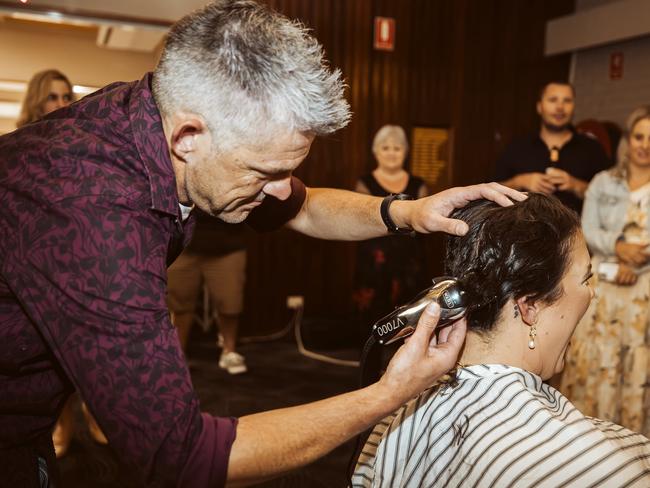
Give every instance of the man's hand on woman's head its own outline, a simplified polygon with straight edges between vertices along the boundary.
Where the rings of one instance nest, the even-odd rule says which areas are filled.
[[[466,328],[466,320],[462,319],[442,329],[437,338],[435,331],[440,315],[440,307],[436,304],[430,304],[424,311],[413,334],[409,337],[407,342],[399,349],[389,364],[386,372],[379,381],[379,385],[385,387],[388,397],[402,403],[407,401],[435,383],[434,382],[454,367],[465,338]]]
[[[390,211],[394,221],[401,227],[410,227],[414,230],[421,233],[444,232],[456,235],[464,235],[468,229],[466,224],[459,220],[447,218],[453,210],[467,205],[471,200],[484,199],[491,200],[503,206],[513,205],[513,201],[522,201],[528,197],[523,193],[505,186],[493,182],[463,187],[452,188],[422,199],[411,201],[394,201],[391,207]]]

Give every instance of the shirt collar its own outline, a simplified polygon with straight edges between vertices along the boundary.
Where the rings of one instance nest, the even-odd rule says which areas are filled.
[[[538,377],[535,374],[514,366],[502,364],[477,364],[473,365],[468,365],[458,369],[457,376],[460,379],[468,379],[480,377],[486,377],[513,373],[517,373],[521,375],[527,375]]]
[[[168,147],[165,137],[161,117],[151,90],[152,73],[147,73],[141,80],[135,83],[131,95],[128,108],[130,123],[136,146],[148,176],[153,209],[177,216],[179,212],[179,203],[176,188],[176,181]]]
[[[574,142],[578,133],[573,125],[570,125],[568,129],[571,133],[571,137],[562,146],[558,148],[560,151],[566,147]],[[545,148],[550,151],[550,150],[544,141],[541,136],[541,129],[533,134],[533,138],[540,144]]]
[[[186,219],[189,218],[189,217],[191,213],[194,208],[194,204],[190,206],[187,206],[179,203],[179,207],[180,207],[182,221],[188,220]]]

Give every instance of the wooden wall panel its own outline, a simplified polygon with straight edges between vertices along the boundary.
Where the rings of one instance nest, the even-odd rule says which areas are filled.
[[[451,113],[451,100],[454,51],[453,39],[455,27],[453,22],[436,22],[435,28],[432,24],[432,19],[452,19],[454,14],[454,0],[435,1],[417,0],[413,2],[412,8],[417,12],[409,26],[410,44],[408,55],[409,79],[407,96],[409,112],[409,123],[415,126],[449,126]]]
[[[456,57],[457,64],[454,70],[463,73],[463,80],[453,87],[461,91],[458,95],[459,104],[452,113],[456,135],[455,146],[455,184],[469,184],[491,179],[495,160],[508,142],[516,135],[529,132],[537,127],[538,118],[535,112],[535,104],[539,87],[547,80],[567,78],[570,60],[568,55],[544,59],[543,50],[545,25],[544,20],[566,14],[572,6],[569,2],[501,0],[489,2],[476,2],[468,0],[464,17],[466,33],[462,53]]]
[[[547,79],[567,78],[570,59],[566,56],[544,59],[542,51],[545,21],[574,11],[573,2],[564,0],[284,0],[267,0],[271,7],[306,24],[323,45],[331,65],[342,70],[348,85],[347,94],[354,116],[347,129],[315,142],[310,155],[296,173],[310,186],[326,186],[351,189],[359,176],[375,167],[370,148],[373,133],[384,123],[396,123],[404,126],[408,134],[413,126],[449,127],[453,133],[453,184],[467,184],[490,179],[497,155],[514,135],[533,129],[537,122],[534,107],[538,86]],[[262,333],[283,327],[289,315],[285,307],[287,294],[305,295],[307,315],[333,317],[350,313],[356,244],[319,241],[284,230],[256,237],[250,248],[243,335]],[[372,47],[374,15],[396,18],[396,46],[393,52],[374,51]],[[428,238],[427,270],[433,275],[440,271],[441,236]]]

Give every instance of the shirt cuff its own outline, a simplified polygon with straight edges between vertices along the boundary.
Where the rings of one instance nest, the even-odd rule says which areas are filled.
[[[189,456],[180,476],[178,487],[225,487],[228,465],[231,448],[236,436],[237,418],[214,417],[205,413],[201,413],[203,427],[197,442]]]

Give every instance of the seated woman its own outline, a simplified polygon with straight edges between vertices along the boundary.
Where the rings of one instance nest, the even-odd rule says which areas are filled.
[[[361,454],[353,476],[353,486],[391,487],[528,486],[552,487],[565,486],[650,486],[650,440],[613,423],[583,416],[562,394],[542,381],[563,369],[565,354],[573,331],[592,299],[590,259],[577,215],[549,196],[530,194],[527,200],[510,207],[499,207],[487,201],[473,202],[453,215],[467,222],[470,230],[465,236],[449,238],[446,257],[446,273],[459,278],[472,302],[467,314],[468,333],[458,368],[449,378],[421,394],[375,427]]]

